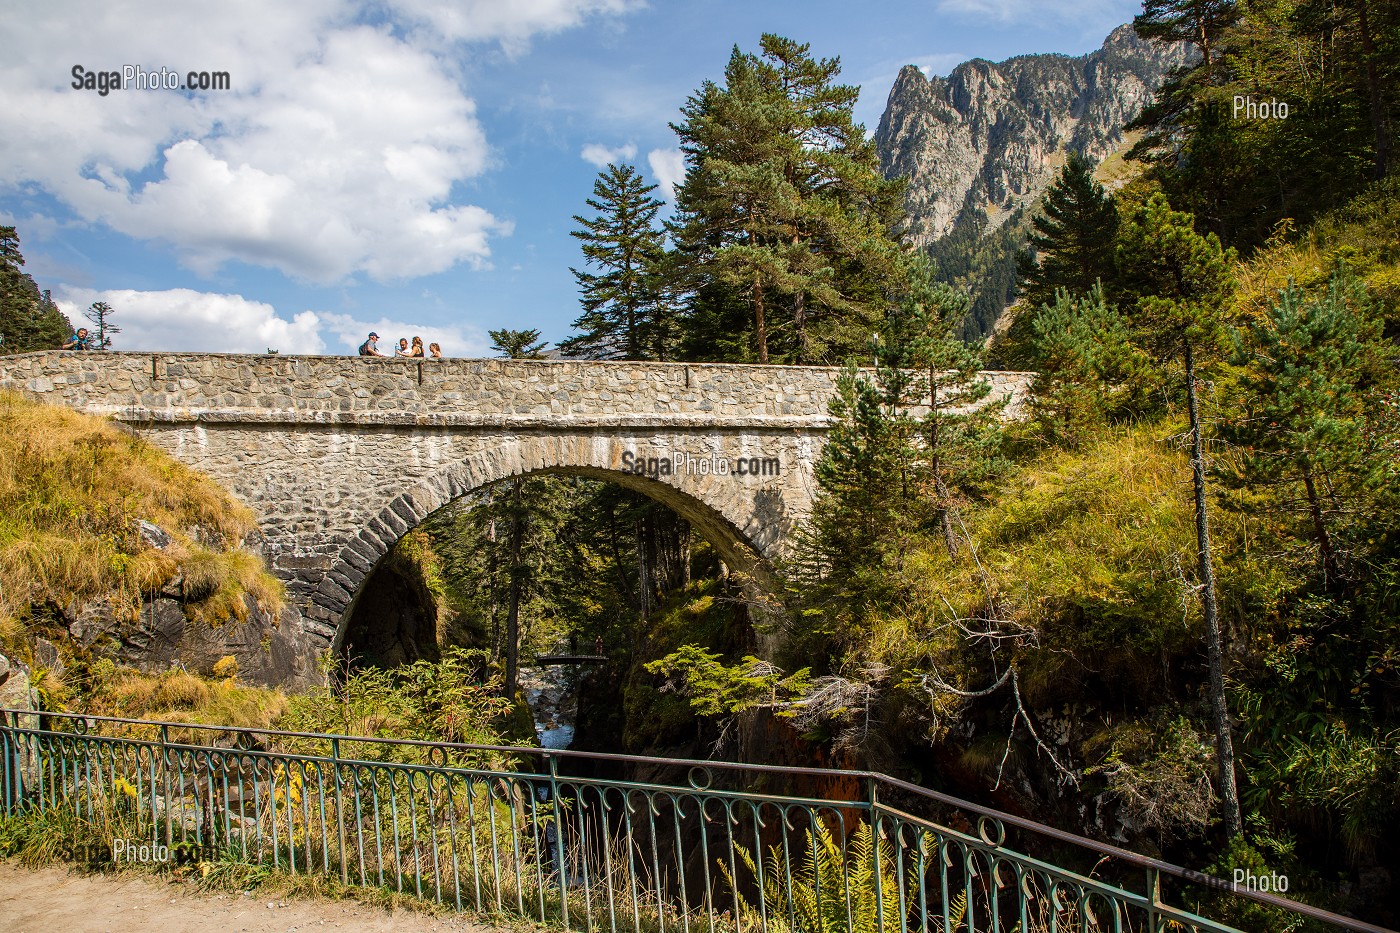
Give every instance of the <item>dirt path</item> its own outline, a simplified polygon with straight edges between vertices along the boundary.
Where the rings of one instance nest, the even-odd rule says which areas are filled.
[[[20,933],[133,933],[151,931],[177,933],[306,933],[327,930],[355,931],[359,933],[443,933],[494,933],[494,929],[461,917],[439,917],[408,911],[389,911],[352,902],[315,898],[288,901],[278,896],[255,891],[251,894],[199,892],[186,885],[136,876],[81,875],[57,866],[30,871],[11,863],[0,862],[0,931]]]

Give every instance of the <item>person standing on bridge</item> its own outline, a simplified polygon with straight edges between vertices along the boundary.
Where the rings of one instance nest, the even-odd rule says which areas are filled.
[[[443,359],[442,351],[439,343],[433,342],[428,345],[429,354],[429,358],[434,359]]]
[[[62,349],[84,351],[94,349],[93,340],[90,338],[88,329],[80,326],[62,345]]]
[[[418,336],[414,336],[412,340],[412,346],[408,355],[412,357],[422,358],[425,354],[422,338]]]
[[[397,346],[394,352],[394,357],[408,357],[413,354],[410,352],[407,338],[400,338]]]
[[[359,346],[358,350],[359,356],[372,356],[381,357],[385,355],[377,349],[378,334],[374,332],[370,332],[365,342]]]

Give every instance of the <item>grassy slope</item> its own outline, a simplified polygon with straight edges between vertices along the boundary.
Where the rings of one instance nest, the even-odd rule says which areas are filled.
[[[187,614],[214,623],[247,616],[246,595],[273,613],[281,607],[282,589],[256,556],[239,545],[255,527],[251,512],[208,478],[174,461],[166,453],[104,420],[2,394],[0,398],[0,582],[0,651],[32,662],[29,634],[54,636],[67,654],[74,646],[61,643],[61,612],[72,606],[104,598],[119,620],[135,619],[141,600],[182,575]],[[109,662],[93,686],[92,711],[157,718],[176,716],[250,724],[267,721],[279,706],[274,694],[237,687],[228,677],[206,683],[180,671],[154,677],[119,671]],[[52,682],[42,670],[36,672],[41,691],[55,704],[71,698],[70,685]],[[172,537],[167,546],[158,550],[144,542],[137,525],[142,520],[155,524]]]

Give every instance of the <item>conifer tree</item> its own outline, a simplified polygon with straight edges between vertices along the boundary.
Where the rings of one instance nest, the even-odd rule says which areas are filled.
[[[909,262],[909,290],[903,301],[889,313],[882,336],[878,373],[886,404],[902,413],[913,405],[923,410],[914,431],[917,494],[933,505],[933,514],[950,555],[958,553],[954,521],[965,491],[996,471],[1000,463],[997,454],[1000,438],[997,406],[984,404],[992,388],[981,374],[982,361],[979,350],[961,339],[962,326],[972,306],[969,297],[943,282],[935,282],[932,264],[923,255],[913,255]]]
[[[111,317],[115,310],[106,302],[98,301],[93,303],[84,313],[84,317],[94,324],[95,330],[95,336],[94,348],[107,351],[112,345],[111,335],[120,332],[121,328],[111,322]]]
[[[503,357],[514,359],[543,359],[548,343],[539,340],[540,333],[538,329],[497,329],[487,331],[492,341],[491,348]]]
[[[1253,487],[1302,486],[1303,496],[1282,495],[1282,502],[1299,502],[1310,523],[1327,589],[1337,589],[1343,578],[1331,525],[1342,501],[1364,489],[1377,463],[1367,456],[1365,438],[1371,377],[1385,355],[1378,325],[1371,315],[1371,301],[1363,283],[1344,270],[1333,276],[1325,293],[1311,298],[1294,284],[1285,289],[1262,320],[1248,322],[1244,333],[1235,332],[1235,362],[1243,367],[1241,414],[1229,426],[1228,437],[1240,448],[1242,479]]]
[[[1218,348],[1224,333],[1223,308],[1231,289],[1230,265],[1235,259],[1233,251],[1224,250],[1214,233],[1203,237],[1195,231],[1191,214],[1173,211],[1161,192],[1153,195],[1124,225],[1118,249],[1118,260],[1126,288],[1137,297],[1129,317],[1140,342],[1160,358],[1181,364],[1188,406],[1200,591],[1205,627],[1210,680],[1208,692],[1214,721],[1222,813],[1227,835],[1233,838],[1243,831],[1236,776],[1233,737],[1224,677],[1224,657],[1207,508],[1207,474],[1197,382],[1199,366]]]
[[[878,355],[874,378],[853,368],[843,373],[830,408],[833,424],[816,471],[820,489],[809,524],[799,536],[797,578],[803,588],[801,604],[819,608],[825,630],[834,634],[857,628],[896,598],[906,556],[929,534],[939,534],[951,556],[959,554],[957,513],[967,495],[1001,468],[999,406],[989,403],[990,385],[980,376],[980,355],[957,336],[971,303],[966,295],[933,280],[932,266],[924,256],[911,258],[909,295],[890,314],[872,347]]]
[[[7,354],[59,348],[71,332],[72,326],[53,301],[47,290],[41,291],[30,276],[23,272],[24,259],[19,247],[19,237],[13,226],[0,226],[0,335],[3,339],[0,349]]]
[[[891,569],[899,567],[901,554],[911,543],[919,521],[910,507],[915,501],[909,442],[912,434],[909,421],[887,406],[876,383],[852,364],[839,376],[835,394],[830,403],[831,427],[815,471],[819,487],[810,518],[796,533],[795,563],[789,576],[795,585],[794,602],[806,608],[801,634],[809,638],[837,638],[859,632],[882,605],[887,605],[897,591]]]
[[[508,568],[507,575],[504,692],[507,697],[514,699],[518,686],[521,606],[532,577],[532,568],[527,559],[526,538],[540,505],[534,497],[526,495],[527,480],[521,476],[507,480],[507,487],[500,500],[506,530],[505,557]],[[512,359],[541,359],[547,343],[539,341],[540,331],[536,329],[496,329],[488,332],[493,342],[491,347],[502,355]]]
[[[1154,39],[1166,42],[1190,42],[1200,50],[1207,83],[1213,83],[1218,41],[1220,34],[1240,20],[1241,12],[1235,0],[1144,0],[1142,13],[1135,17],[1133,24],[1135,30],[1142,39]]]
[[[652,195],[658,186],[648,185],[631,165],[609,165],[595,180],[592,197],[585,202],[598,214],[590,219],[576,214],[573,219],[581,226],[570,234],[581,241],[587,267],[601,270],[596,273],[571,269],[578,283],[583,313],[572,325],[581,332],[560,344],[563,355],[599,359],[665,360],[671,352],[674,323],[666,297],[664,233],[654,225],[663,202]]]
[[[1033,231],[1027,241],[1036,254],[1024,256],[1019,270],[1023,281],[1022,295],[1032,307],[1054,302],[1057,290],[1066,289],[1073,296],[1083,295],[1106,280],[1112,284],[1115,240],[1119,219],[1113,199],[1093,177],[1093,168],[1088,160],[1076,153],[1072,153],[1043,199],[1043,213],[1032,218]]]
[[[886,294],[901,272],[892,231],[898,217],[903,184],[882,179],[874,146],[851,116],[859,88],[834,83],[840,71],[839,59],[813,59],[808,46],[774,35],[763,35],[759,55],[733,50],[722,86],[707,81],[682,107],[683,121],[674,125],[688,163],[686,179],[677,192],[678,217],[673,235],[704,287],[693,293],[691,314],[699,323],[698,355],[712,355],[725,341],[723,323],[737,304],[745,307],[750,359],[807,362],[858,352],[881,312]]]
[[[1143,352],[1131,343],[1131,334],[1122,316],[1105,298],[1101,286],[1096,283],[1087,293],[1075,297],[1063,288],[1057,291],[1054,303],[1042,305],[1030,318],[1029,362],[1037,372],[1030,404],[1031,413],[1047,442],[1073,448],[1084,442],[1097,426],[1114,417],[1129,414],[1146,408],[1146,397],[1155,381]]]

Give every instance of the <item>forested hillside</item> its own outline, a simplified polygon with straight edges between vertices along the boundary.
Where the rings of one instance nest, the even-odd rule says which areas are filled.
[[[583,313],[565,352],[593,357],[879,364],[877,373],[846,377],[821,467],[818,505],[786,567],[782,631],[756,632],[742,592],[691,533],[684,573],[663,583],[644,519],[601,521],[596,492],[550,517],[560,498],[539,486],[508,501],[549,529],[596,516],[575,579],[618,578],[629,605],[568,611],[562,598],[589,591],[562,585],[532,611],[586,640],[601,632],[619,663],[593,678],[579,740],[612,747],[866,764],[1220,873],[1239,865],[1288,872],[1294,895],[1384,920],[1397,910],[1387,879],[1400,868],[1383,843],[1400,821],[1400,670],[1397,666],[1400,484],[1400,191],[1386,161],[1393,140],[1395,16],[1381,8],[1152,3],[1136,29],[1198,63],[1176,75],[1143,119],[1138,177],[1109,193],[1087,159],[1068,159],[1033,217],[1022,314],[991,351],[996,363],[1040,372],[1028,418],[1008,426],[958,405],[981,396],[979,349],[964,342],[972,301],[899,238],[899,183],[881,180],[870,144],[849,123],[850,92],[836,84],[837,66],[773,36],[755,53],[736,52],[723,77],[691,96],[677,125],[688,163],[676,213],[659,236],[662,204],[629,166],[602,172],[579,224]],[[1214,120],[1221,102],[1241,93],[1331,102],[1332,114],[1313,121],[1300,104],[1283,125]],[[1237,155],[1273,189],[1204,181]],[[475,535],[488,535],[490,500],[473,506]],[[1328,149],[1325,173],[1301,156]],[[510,599],[508,575],[487,598]]]

